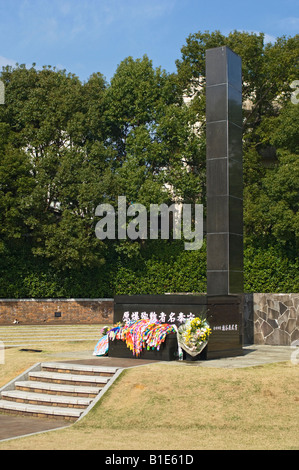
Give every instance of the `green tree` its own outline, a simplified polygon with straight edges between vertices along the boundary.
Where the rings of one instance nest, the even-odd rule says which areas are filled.
[[[3,249],[5,242],[12,240],[16,241],[27,234],[28,230],[25,222],[27,210],[25,201],[35,186],[35,182],[31,173],[32,168],[29,157],[23,150],[14,148],[10,141],[11,137],[9,126],[4,123],[0,123],[0,243]]]
[[[253,182],[246,190],[245,218],[247,235],[250,239],[257,238],[263,243],[283,245],[293,253],[298,253],[299,247],[299,162],[298,158],[299,126],[299,106],[289,102],[284,105],[277,116],[264,119],[259,129],[261,143],[272,148],[275,153],[275,159],[272,167],[266,169],[262,178]]]
[[[253,33],[234,31],[225,36],[218,31],[210,32],[209,31],[190,34],[181,50],[182,58],[176,62],[180,84],[194,98],[203,100],[205,79],[205,60],[206,50],[213,47],[228,46],[242,58],[243,89],[243,99],[244,105],[249,99],[250,107],[244,107],[244,133],[251,133],[260,123],[263,117],[275,114],[277,108],[277,104],[288,100],[290,95],[290,83],[297,78],[298,68],[299,36],[278,38],[274,44],[270,43],[265,44],[263,33]],[[204,112],[204,107],[199,108]]]
[[[10,142],[14,149],[5,152],[4,166],[9,167],[15,159],[23,158],[29,168],[30,182],[27,186],[26,194],[22,193],[22,204],[20,205],[17,198],[12,196],[13,213],[22,212],[23,222],[26,226],[33,253],[50,260],[53,265],[60,268],[77,268],[96,265],[102,260],[104,247],[103,243],[94,236],[94,209],[103,198],[110,178],[108,170],[111,153],[104,145],[102,134],[102,101],[106,85],[101,75],[95,73],[84,86],[74,75],[46,68],[40,71],[19,66],[14,70],[7,67],[1,74],[6,87],[6,104],[1,111],[1,120],[10,130]],[[25,175],[24,169],[19,167],[18,172]],[[10,178],[15,178],[14,173],[10,172]],[[15,184],[21,184],[21,180],[17,179]]]
[[[192,127],[196,122],[197,117],[195,112],[183,103],[181,92],[177,79],[173,74],[168,74],[159,68],[154,69],[150,60],[146,56],[135,61],[130,57],[124,60],[119,66],[107,90],[106,99],[106,116],[109,129],[109,142],[118,154],[114,165],[118,191],[120,187],[123,194],[128,193],[130,201],[143,202],[150,199],[146,193],[156,197],[150,202],[168,201],[176,197],[184,201],[194,201],[199,199],[202,191],[200,178],[196,178],[202,169],[204,156],[200,149],[198,136],[193,131]],[[171,188],[171,192],[165,190],[166,187]]]

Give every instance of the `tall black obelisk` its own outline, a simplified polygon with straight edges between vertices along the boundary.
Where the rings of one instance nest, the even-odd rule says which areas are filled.
[[[207,150],[206,154],[207,162],[207,296],[238,294],[243,293],[243,180],[242,157],[242,69],[241,58],[226,46],[206,50],[206,138]]]

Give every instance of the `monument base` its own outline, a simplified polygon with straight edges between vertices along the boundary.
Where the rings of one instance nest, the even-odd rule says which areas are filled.
[[[114,323],[121,322],[127,319],[139,319],[143,315],[156,316],[158,320],[165,318],[164,322],[174,322],[179,328],[181,317],[188,318],[191,314],[195,316],[205,315],[212,331],[208,344],[201,354],[194,358],[185,354],[183,358],[190,361],[203,360],[238,356],[243,354],[242,345],[242,308],[243,304],[241,295],[210,296],[204,295],[186,295],[166,295],[124,296],[116,296],[114,306]],[[168,334],[159,351],[151,350],[144,350],[140,358],[166,361],[178,359],[178,347],[176,334]],[[127,347],[125,342],[116,340],[109,342],[108,355],[112,357],[134,357],[132,353]]]
[[[227,295],[225,296],[207,296],[207,307],[208,313],[207,315],[208,321],[212,329],[212,333],[209,340],[206,350],[206,359],[212,359],[237,356],[243,354],[243,350],[242,346],[243,342],[242,327],[242,304],[242,297],[239,295]]]

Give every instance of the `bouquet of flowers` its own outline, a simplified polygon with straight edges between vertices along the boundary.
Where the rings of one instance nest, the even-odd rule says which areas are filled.
[[[207,345],[209,337],[211,333],[211,329],[206,319],[195,317],[195,318],[188,320],[178,328],[178,343],[180,347],[193,357],[199,354],[204,348]]]
[[[105,326],[100,330],[101,336],[95,347],[93,354],[93,355],[98,356],[105,356],[108,352],[108,345],[109,347],[108,338],[108,334],[111,328],[112,327],[106,326]]]
[[[111,327],[107,326],[104,326],[100,331],[102,335],[103,336],[107,335],[108,332]]]

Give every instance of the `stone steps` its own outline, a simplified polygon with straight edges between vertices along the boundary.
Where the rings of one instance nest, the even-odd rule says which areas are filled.
[[[32,345],[40,345],[53,342],[60,343],[58,342],[89,341],[97,341],[100,335],[100,325],[78,325],[74,326],[68,325],[40,325],[36,326],[22,325],[9,326],[0,326],[0,339],[5,347],[24,347]]]
[[[29,374],[29,379],[33,381],[47,382],[51,383],[62,384],[83,385],[92,386],[96,386],[106,384],[110,378],[99,376],[93,376],[77,374],[57,373],[42,371],[40,372],[33,372]]]
[[[51,372],[51,371],[71,373],[80,374],[97,375],[110,377],[114,375],[118,369],[117,367],[108,367],[100,366],[102,367],[77,364],[65,363],[42,363],[43,370]]]
[[[82,415],[87,408],[92,406],[103,389],[120,369],[113,367],[104,367],[65,363],[52,363],[40,363],[40,370],[29,371],[24,380],[16,380],[0,390],[0,413],[20,414],[26,416],[57,418],[75,421]]]
[[[20,403],[37,404],[41,404],[47,406],[59,406],[75,408],[81,408],[85,409],[88,405],[89,406],[93,399],[91,398],[79,397],[75,396],[57,395],[43,393],[27,392],[20,390],[13,390],[13,391],[2,392],[2,398],[9,401],[15,401]]]
[[[27,381],[16,382],[16,389],[23,391],[32,391],[36,393],[44,393],[58,395],[76,396],[87,397],[96,397],[99,392],[101,391],[102,387],[87,387],[83,386],[67,385],[55,384],[47,382]]]
[[[76,421],[80,416],[83,410],[75,409],[71,409],[63,407],[46,406],[38,405],[33,405],[2,400],[0,400],[0,408],[3,412],[10,413],[15,415],[18,414],[37,417],[42,418],[56,418],[65,419],[71,421]]]

